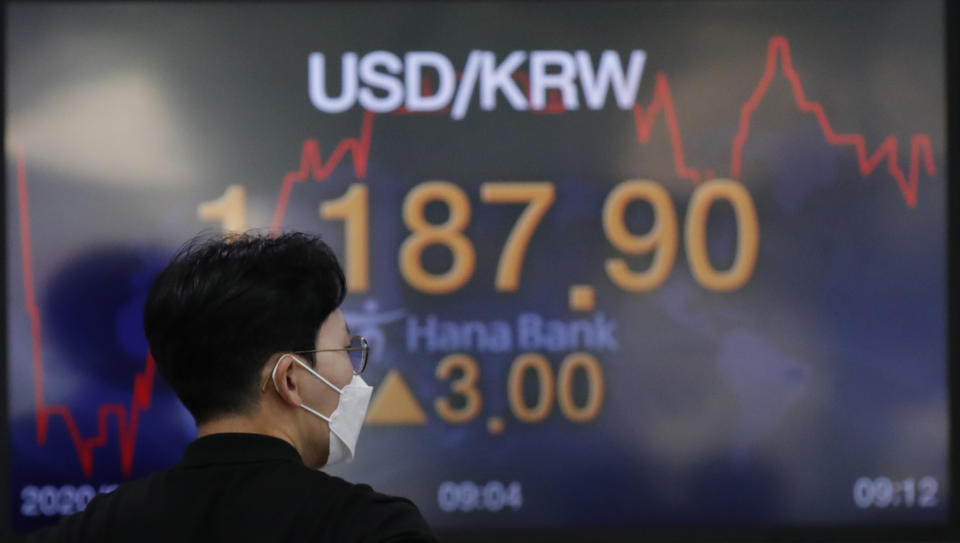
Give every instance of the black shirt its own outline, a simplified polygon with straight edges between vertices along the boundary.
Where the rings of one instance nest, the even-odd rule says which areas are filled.
[[[237,543],[242,541],[269,542],[279,541],[346,542],[436,542],[435,537],[413,503],[407,499],[380,494],[367,485],[351,483],[305,466],[295,448],[283,440],[259,434],[214,434],[197,439],[186,448],[182,461],[169,470],[122,485],[111,493],[97,496],[84,511],[63,519],[58,525],[33,534],[27,541],[94,541],[177,542],[184,541]]]

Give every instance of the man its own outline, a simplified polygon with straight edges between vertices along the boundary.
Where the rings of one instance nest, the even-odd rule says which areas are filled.
[[[414,504],[406,499],[391,497],[312,469],[352,458],[371,392],[360,376],[366,363],[367,341],[351,337],[339,307],[346,293],[343,272],[329,247],[317,237],[297,232],[274,237],[249,234],[194,240],[184,246],[157,277],[147,299],[144,314],[146,336],[159,371],[196,420],[198,438],[186,448],[182,461],[171,469],[121,486],[112,493],[98,496],[83,511],[34,536],[37,541],[251,541],[408,542],[436,540]]]

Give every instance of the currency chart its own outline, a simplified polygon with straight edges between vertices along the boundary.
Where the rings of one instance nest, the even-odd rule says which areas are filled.
[[[142,330],[142,309],[152,281],[181,244],[200,232],[317,232],[334,248],[347,277],[346,321],[373,346],[365,379],[375,387],[355,461],[328,469],[329,473],[412,499],[436,530],[638,529],[652,525],[929,525],[946,522],[950,505],[947,364],[947,242],[944,9],[941,2],[686,2],[490,3],[19,5],[7,7],[6,310],[10,516],[21,532],[56,522],[124,482],[174,465],[197,432],[193,420],[158,373]]]

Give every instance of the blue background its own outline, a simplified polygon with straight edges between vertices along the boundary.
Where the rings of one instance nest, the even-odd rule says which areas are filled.
[[[646,524],[858,524],[944,521],[948,509],[945,260],[946,252],[942,6],[935,2],[680,3],[552,5],[106,6],[23,5],[7,7],[7,296],[13,526],[25,530],[57,519],[21,515],[23,487],[116,483],[172,465],[195,434],[192,420],[158,376],[149,409],[141,415],[132,474],[122,474],[115,419],[110,418],[108,443],[94,452],[94,477],[85,477],[61,418],[52,416],[47,444],[36,442],[29,319],[25,309],[15,151],[23,148],[28,179],[37,301],[42,318],[46,402],[69,405],[84,436],[95,436],[97,405],[130,402],[134,375],[143,370],[146,348],[139,320],[150,281],[180,243],[212,224],[198,221],[196,205],[218,198],[232,183],[246,186],[249,227],[269,227],[283,174],[298,168],[303,140],[317,139],[325,161],[341,139],[360,136],[361,109],[322,114],[307,99],[306,60],[308,53],[442,51],[460,70],[470,50],[577,50],[645,50],[648,56],[636,103],[649,105],[658,72],[668,76],[687,165],[726,178],[740,111],[761,78],[770,37],[785,36],[808,99],[821,102],[837,133],[862,133],[870,154],[890,133],[899,139],[898,165],[907,173],[911,135],[930,136],[937,175],[920,170],[918,204],[908,206],[884,164],[862,176],[852,147],[828,145],[814,116],[799,111],[781,71],[753,115],[740,178],[756,205],[761,236],[757,264],[749,283],[733,293],[710,292],[692,279],[682,246],[683,221],[694,185],[677,176],[662,112],[646,145],[638,145],[632,113],[614,107],[552,115],[513,111],[500,95],[496,112],[481,112],[475,99],[462,122],[445,115],[376,115],[366,177],[358,180],[348,156],[326,181],[295,184],[283,228],[321,232],[343,259],[343,223],[320,220],[317,207],[360,180],[370,187],[371,291],[349,296],[344,306],[353,328],[367,310],[405,315],[379,328],[381,342],[366,377],[374,385],[392,368],[400,372],[428,414],[424,427],[366,427],[356,461],[329,471],[413,499],[436,529],[631,527]],[[574,283],[596,287],[596,311],[616,322],[617,352],[598,352],[607,390],[598,418],[582,426],[565,419],[556,405],[543,423],[522,424],[509,411],[505,386],[510,364],[521,351],[477,354],[484,408],[473,422],[457,427],[441,420],[432,401],[451,392],[434,374],[445,353],[406,349],[406,318],[514,322],[521,312],[562,320],[594,317],[568,309],[567,290]],[[403,198],[414,185],[439,178],[464,188],[474,213],[465,233],[477,249],[477,268],[465,287],[449,295],[425,295],[406,285],[397,268],[398,248],[408,233],[400,217]],[[631,294],[614,287],[603,270],[604,259],[621,256],[604,236],[600,220],[604,198],[620,181],[652,178],[671,192],[680,225],[680,247],[668,281],[653,293]],[[483,204],[478,186],[485,181],[551,181],[558,197],[530,240],[517,293],[497,293],[493,287],[497,260],[521,207]],[[853,482],[860,476],[939,479],[937,508],[858,509],[852,499]],[[442,481],[522,482],[521,509],[444,513],[436,502]],[[708,221],[710,254],[719,268],[729,264],[735,247],[735,222],[730,208],[718,203]],[[650,208],[638,202],[628,207],[628,224],[635,233],[651,227]],[[442,270],[449,256],[433,248],[425,253],[428,268]],[[507,421],[502,436],[486,431],[490,415]],[[555,371],[568,351],[545,353]],[[640,257],[627,259],[636,270],[648,264]]]

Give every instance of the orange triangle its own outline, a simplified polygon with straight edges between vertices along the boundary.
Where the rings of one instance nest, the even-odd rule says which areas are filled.
[[[390,370],[379,386],[371,402],[365,421],[368,425],[426,425],[426,416],[420,404],[405,381],[396,370]]]

